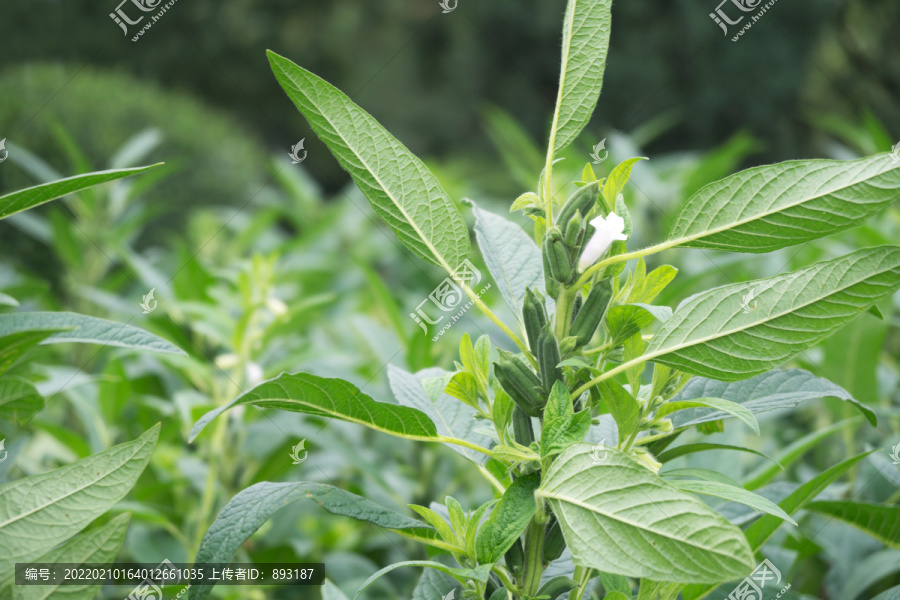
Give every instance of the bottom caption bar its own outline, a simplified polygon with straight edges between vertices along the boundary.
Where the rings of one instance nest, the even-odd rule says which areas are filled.
[[[156,587],[178,585],[278,585],[309,586],[322,585],[325,578],[325,563],[173,563],[166,560],[159,564],[137,563],[119,563],[115,564],[95,563],[70,564],[66,563],[16,563],[15,585],[136,585]]]

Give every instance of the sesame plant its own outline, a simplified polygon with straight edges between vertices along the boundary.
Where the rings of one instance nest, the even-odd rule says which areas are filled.
[[[900,287],[900,246],[869,247],[769,278],[725,285],[693,295],[674,308],[652,303],[678,272],[665,263],[649,271],[644,261],[668,249],[690,248],[764,254],[856,227],[900,196],[900,165],[886,153],[851,161],[801,160],[751,168],[700,188],[680,208],[666,239],[644,248],[628,248],[633,226],[623,192],[641,158],[626,159],[601,180],[588,163],[575,192],[565,199],[554,192],[553,164],[588,124],[600,95],[611,24],[611,0],[569,0],[564,19],[560,84],[542,172],[534,174],[535,187],[511,203],[511,211],[525,213],[534,231],[472,205],[478,246],[496,286],[515,318],[501,320],[472,287],[470,233],[458,208],[424,164],[336,87],[273,52],[268,55],[277,81],[399,240],[416,256],[446,271],[449,281],[498,327],[497,335],[462,339],[454,368],[412,374],[391,366],[388,373],[396,402],[376,401],[347,380],[291,372],[261,383],[202,418],[192,427],[192,440],[217,416],[236,406],[255,405],[351,422],[412,441],[447,444],[466,459],[496,497],[483,505],[465,507],[452,497],[429,507],[410,505],[418,519],[325,484],[308,482],[258,483],[237,494],[221,512],[200,543],[196,562],[228,562],[243,542],[286,502],[310,497],[330,512],[364,520],[430,547],[433,560],[413,560],[384,567],[361,587],[399,567],[424,567],[419,597],[446,595],[452,583],[466,599],[581,599],[590,590],[610,600],[703,599],[720,583],[742,580],[764,557],[760,550],[778,528],[804,507],[844,520],[880,539],[896,540],[897,506],[812,500],[866,456],[854,456],[814,475],[776,503],[752,491],[774,478],[779,468],[767,469],[742,484],[726,473],[700,468],[660,471],[664,463],[695,452],[756,451],[709,442],[672,445],[686,430],[721,431],[729,418],[761,435],[756,415],[827,397],[847,401],[875,425],[875,414],[838,386],[808,371],[779,368],[876,304]],[[737,525],[710,506],[704,496],[747,505],[754,516]],[[190,589],[191,599],[206,598],[211,586],[197,585]],[[340,597],[332,585],[325,593]]]
[[[29,476],[25,467],[18,466],[25,476],[0,486],[0,598],[27,597],[26,593],[14,590],[13,577],[16,563],[32,561],[77,563],[112,561],[121,548],[131,516],[124,512],[92,528],[87,527],[118,503],[135,484],[149,462],[159,434],[158,424],[136,439],[113,447],[56,470]],[[45,398],[34,382],[33,358],[38,346],[78,343],[170,354],[185,354],[180,349],[163,339],[135,326],[71,312],[15,311],[19,300],[0,292],[0,303],[4,307],[0,319],[0,463],[10,459],[13,464],[25,444],[20,432],[54,397]],[[58,198],[149,171],[153,166],[95,172],[47,182],[0,196],[0,220]],[[64,595],[73,598],[93,598],[100,585],[86,584],[70,588]],[[61,592],[54,586],[41,597],[52,597]],[[9,449],[4,448],[7,437],[14,438]]]

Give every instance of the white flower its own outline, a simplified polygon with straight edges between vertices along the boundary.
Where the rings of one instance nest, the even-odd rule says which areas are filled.
[[[578,271],[582,272],[592,265],[607,252],[614,241],[626,241],[628,236],[624,234],[625,223],[623,219],[614,213],[610,213],[607,217],[599,216],[589,222],[595,228],[595,232],[586,245],[578,263]]]

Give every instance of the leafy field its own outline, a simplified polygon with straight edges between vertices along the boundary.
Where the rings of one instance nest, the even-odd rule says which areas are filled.
[[[665,120],[589,143],[590,124],[604,85],[614,10],[610,0],[569,0],[563,17],[559,82],[546,139],[539,142],[504,108],[487,108],[484,125],[497,154],[492,176],[520,195],[498,199],[458,173],[459,164],[423,161],[345,92],[286,56],[268,51],[272,79],[307,122],[311,137],[268,161],[268,183],[258,188],[259,156],[219,177],[215,160],[191,177],[192,140],[181,132],[177,165],[153,162],[166,147],[158,129],[136,130],[99,165],[61,121],[47,128],[76,174],[68,176],[18,142],[10,144],[5,166],[30,184],[1,192],[0,217],[7,245],[0,278],[0,599],[63,598],[321,598],[693,600],[705,599],[900,600],[900,213],[900,147],[876,118],[817,117],[811,125],[831,140],[829,156],[741,168],[759,147],[747,131],[704,153],[643,151],[667,127]],[[140,585],[94,580],[68,585],[25,574],[30,564],[282,564],[315,567],[318,586],[218,585],[208,579]],[[353,181],[342,189],[316,181],[313,135]],[[243,206],[193,196],[230,191],[241,178],[253,194]],[[206,116],[181,99],[184,128]],[[121,84],[99,76],[78,93]],[[209,126],[227,140],[226,121],[210,117]],[[239,152],[253,154],[254,141],[243,140]]]

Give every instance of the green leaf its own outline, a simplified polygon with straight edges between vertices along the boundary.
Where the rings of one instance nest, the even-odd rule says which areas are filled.
[[[563,382],[555,382],[543,414],[544,423],[541,435],[541,455],[545,458],[561,452],[571,444],[583,441],[591,425],[591,411],[586,409],[575,414],[571,397]]]
[[[56,330],[39,343],[45,344],[68,343],[88,343],[174,354],[186,354],[167,341],[140,328],[103,319],[69,312],[24,312],[0,314],[0,336],[4,337],[26,332],[38,332],[45,333],[49,330]]]
[[[285,373],[273,379],[262,383],[237,398],[227,405],[209,412],[194,424],[188,442],[193,441],[210,421],[222,413],[236,406],[250,404],[265,408],[273,408],[323,417],[331,417],[362,425],[396,436],[414,440],[435,441],[438,436],[435,424],[421,411],[408,407],[374,401],[351,383],[341,379],[327,379],[305,373],[289,374]]]
[[[52,334],[62,331],[61,329],[46,329],[42,330],[23,331],[6,335],[0,337],[0,375],[5,374],[9,369],[27,350],[43,341]]]
[[[475,231],[479,246],[487,266],[501,294],[515,317],[521,320],[522,307],[527,287],[535,288],[544,293],[544,279],[541,252],[530,236],[520,226],[492,213],[483,210],[473,205],[473,212],[476,218]]]
[[[477,561],[481,564],[493,564],[500,560],[513,544],[522,534],[534,515],[537,509],[534,493],[540,483],[540,474],[532,473],[516,479],[507,489],[479,531],[476,540]]]
[[[549,156],[553,156],[570,144],[589,122],[599,98],[602,86],[611,27],[611,0],[569,0],[564,20],[560,83],[551,132]]]
[[[641,408],[633,396],[626,391],[620,384],[610,378],[599,383],[598,388],[607,408],[618,426],[619,439],[627,439],[634,431],[638,424]]]
[[[900,571],[900,552],[892,549],[885,549],[870,554],[861,560],[854,561],[853,568],[843,585],[841,590],[834,595],[842,600],[868,600],[867,596],[863,596],[864,592],[882,580],[891,581],[890,576]]]
[[[16,377],[5,377],[0,380],[0,421],[19,423],[25,422],[44,407],[44,398],[30,382]]]
[[[605,590],[609,593],[617,592],[623,594],[630,600],[632,595],[631,585],[627,578],[619,575],[615,575],[601,572],[599,575],[600,580]]]
[[[640,304],[649,304],[668,286],[678,273],[678,269],[669,265],[662,265],[652,271],[642,278],[634,282],[627,298],[627,303]],[[643,258],[640,258],[638,264],[643,264]]]
[[[468,441],[486,448],[491,444],[490,438],[475,432],[479,425],[475,418],[476,410],[472,407],[462,403],[444,393],[438,382],[446,375],[453,375],[436,368],[423,370],[414,375],[400,368],[388,365],[388,378],[391,389],[399,404],[423,412],[435,425],[439,435]],[[485,464],[487,457],[471,449],[452,444],[446,444],[452,449],[476,464]],[[430,379],[438,384],[434,389],[428,389],[427,383]]]
[[[778,504],[787,514],[792,515],[803,507],[821,492],[870,453],[863,453],[842,462],[817,475],[794,490],[789,496]],[[744,531],[753,550],[758,550],[769,538],[781,524],[781,520],[771,516],[763,516]]]
[[[880,594],[871,600],[900,600],[900,586],[896,586]]]
[[[623,593],[619,591],[612,591],[604,596],[604,600],[631,600],[631,596]]]
[[[463,600],[458,582],[452,577],[440,571],[433,569],[426,569],[423,573],[413,591],[411,600],[440,600],[448,596],[452,590],[456,590],[454,596],[454,600]]]
[[[656,413],[656,417],[664,417],[671,414],[699,408],[709,408],[714,410],[718,413],[736,417],[749,426],[759,436],[760,432],[758,421],[751,411],[741,404],[720,398],[709,397],[686,400],[670,401],[664,404]]]
[[[889,205],[900,196],[900,165],[892,161],[889,153],[852,161],[815,160],[791,161],[748,169],[702,188],[686,202],[677,216],[665,245],[756,253],[768,252],[826,236],[860,224],[868,217]]]
[[[693,477],[707,481],[711,481],[718,482],[736,487],[742,487],[737,481],[728,476],[713,470],[700,468],[682,468],[678,469],[671,469],[659,474],[663,477]]]
[[[826,379],[800,369],[771,371],[743,381],[735,382],[723,382],[700,377],[692,378],[678,394],[672,398],[672,402],[691,401],[700,398],[722,398],[741,405],[755,415],[771,411],[792,408],[805,401],[833,397],[853,404],[864,414],[873,426],[877,425],[877,419],[873,411],[853,398],[846,390]],[[715,409],[700,408],[692,410],[682,410],[673,417],[673,424],[678,428],[729,418],[735,415]]]
[[[676,480],[669,483],[683,491],[716,497],[746,505],[758,511],[764,512],[784,520],[796,526],[796,522],[777,505],[764,497],[739,487],[713,481]]]
[[[635,335],[656,320],[665,323],[673,314],[671,308],[664,306],[658,306],[647,304],[623,304],[611,307],[606,313],[606,320],[612,345],[616,346]]]
[[[326,579],[323,584],[322,591],[322,600],[350,600],[331,580]]]
[[[826,438],[844,429],[858,425],[862,422],[862,417],[839,422],[822,429],[814,431],[797,440],[781,450],[776,457],[777,464],[764,464],[746,476],[743,487],[750,490],[757,489],[768,483],[786,468],[795,462],[809,450],[819,445]]]
[[[626,454],[615,449],[608,449],[606,461],[596,465],[591,457],[592,446],[585,444],[576,444],[568,449],[551,465],[537,494],[548,501],[560,524],[576,564],[620,575],[674,582],[704,582],[715,583],[742,578],[753,569],[753,556],[741,531],[694,496],[681,492]]]
[[[685,455],[703,451],[716,450],[730,450],[754,454],[775,462],[774,460],[762,453],[752,449],[738,446],[728,445],[713,443],[694,443],[675,447],[667,450],[657,456],[657,460],[662,463],[665,463]]]
[[[419,257],[452,273],[467,259],[470,249],[469,234],[461,214],[428,168],[370,115],[351,101],[345,94],[327,82],[283,57],[269,51],[268,56],[275,77],[318,136],[329,148],[343,168],[347,171],[378,214],[391,228],[400,240]]]
[[[602,193],[609,206],[615,206],[619,194],[623,193],[624,189],[630,178],[633,167],[636,163],[642,160],[647,160],[647,157],[639,157],[626,160],[616,166],[610,173],[603,187]]]
[[[69,563],[74,566],[86,563],[113,563],[122,546],[130,519],[130,514],[126,513],[116,516],[104,525],[79,534],[46,554],[33,561],[39,563]],[[55,584],[35,586],[14,586],[14,600],[44,600],[48,598],[55,600],[92,600],[98,594],[101,584],[63,585]]]
[[[428,525],[397,512],[378,505],[367,499],[330,485],[304,482],[261,482],[244,489],[231,499],[221,511],[202,539],[195,562],[228,563],[243,543],[278,510],[297,500],[309,498],[331,513],[369,522],[388,529],[401,530],[430,529]],[[190,588],[190,600],[202,600],[209,595],[213,585],[197,585]]]
[[[19,303],[17,299],[7,294],[0,292],[0,305],[4,305],[9,306],[18,307]]]
[[[136,440],[116,446],[65,467],[14,481],[0,487],[0,554],[0,581],[5,581],[13,572],[15,562],[31,562],[77,533],[123,498],[129,491],[145,468],[158,438],[160,426],[156,425]]]
[[[654,335],[643,357],[689,373],[726,381],[736,381],[760,374],[783,363],[796,354],[814,345],[864,311],[880,298],[890,294],[900,285],[900,246],[883,246],[858,251],[833,260],[821,262],[794,272],[748,283],[726,285],[697,295],[685,301]],[[752,295],[752,304],[746,299]]]
[[[824,352],[819,368],[836,384],[861,403],[861,411],[866,404],[877,405],[882,398],[878,378],[880,355],[891,324],[865,316],[842,328],[833,335],[822,345]]]
[[[358,598],[361,593],[370,585],[379,578],[385,574],[398,568],[405,567],[423,567],[436,569],[453,577],[458,581],[463,582],[468,579],[472,579],[482,582],[486,582],[490,574],[491,565],[481,565],[471,569],[461,568],[452,568],[437,562],[431,561],[413,561],[405,561],[391,565],[382,569],[367,579],[362,585],[354,598]]]
[[[896,549],[900,549],[900,507],[891,505],[838,500],[836,501],[816,501],[807,505],[806,509],[832,516],[852,525],[867,533],[883,543]]]
[[[0,196],[0,219],[1,219],[44,203],[91,187],[146,172],[159,164],[144,167],[103,171],[78,175],[60,180],[42,184]]]

